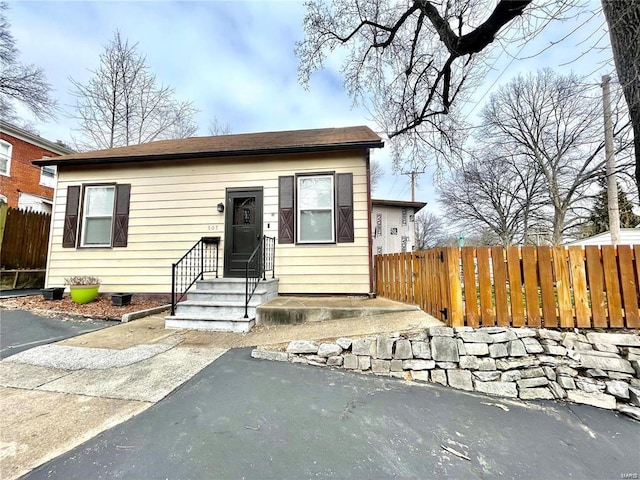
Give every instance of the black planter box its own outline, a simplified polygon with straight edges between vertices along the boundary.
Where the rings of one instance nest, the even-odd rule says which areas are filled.
[[[41,289],[42,295],[45,300],[61,300],[65,289],[64,287],[55,287],[51,288],[47,288]]]
[[[132,297],[133,294],[129,293],[116,293],[111,295],[112,303],[115,306],[122,306],[129,305],[131,301]]]

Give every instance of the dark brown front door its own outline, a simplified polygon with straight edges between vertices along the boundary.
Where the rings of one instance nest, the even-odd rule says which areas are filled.
[[[263,210],[263,192],[261,188],[254,188],[250,189],[227,189],[226,198],[224,258],[224,277],[245,277],[245,264],[262,238]]]

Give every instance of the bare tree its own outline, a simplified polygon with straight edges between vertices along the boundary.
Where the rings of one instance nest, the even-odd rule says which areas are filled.
[[[372,192],[375,190],[380,180],[385,174],[384,169],[379,161],[373,160],[370,163],[370,187]]]
[[[425,160],[417,152],[426,145],[434,152],[445,152],[460,145],[459,109],[478,84],[493,42],[504,37],[511,42],[533,37],[551,18],[561,18],[577,0],[545,1],[533,4],[528,0],[453,0],[442,2],[419,0],[404,2],[385,0],[360,1],[350,0],[333,0],[330,6],[319,0],[308,2],[304,23],[305,39],[297,44],[296,52],[300,59],[299,76],[302,84],[308,86],[311,74],[322,67],[327,53],[344,46],[346,55],[342,70],[348,91],[355,101],[366,103],[380,127],[394,140],[392,148],[413,152],[410,156]]]
[[[558,75],[547,69],[525,76],[519,76],[493,94],[481,114],[484,124],[480,134],[495,145],[501,145],[523,158],[538,171],[543,182],[551,217],[552,241],[556,245],[562,242],[563,234],[580,223],[577,215],[571,215],[583,202],[591,186],[604,167],[601,102],[599,89],[584,84],[574,75]],[[629,128],[624,126],[617,129],[618,137]]]
[[[158,84],[155,75],[151,73],[143,55],[139,53],[137,44],[131,45],[116,31],[113,39],[106,46],[100,57],[100,67],[90,72],[94,75],[86,84],[70,79],[74,88],[72,93],[76,98],[74,118],[79,121],[78,130],[81,137],[75,141],[79,150],[109,148],[149,142],[162,139],[190,137],[196,132],[197,126],[193,120],[196,110],[192,102],[184,102],[176,100],[174,88]]]
[[[433,248],[439,245],[439,244],[445,236],[445,232],[443,226],[443,219],[436,214],[432,212],[421,210],[415,217],[415,222],[416,250],[423,250]]]
[[[19,51],[16,45],[16,41],[10,31],[10,24],[5,14],[8,7],[7,2],[0,2],[0,117],[5,120],[16,121],[16,112],[14,102],[19,102],[25,106],[40,120],[54,119],[57,108],[56,102],[51,96],[51,88],[42,69],[33,65],[26,65],[19,62]]]
[[[603,11],[609,26],[609,32],[617,74],[622,86],[633,128],[635,153],[635,181],[637,189],[640,193],[640,1],[602,0]]]
[[[223,135],[228,135],[232,133],[231,127],[228,123],[224,123],[215,117],[210,121],[209,128],[209,133],[214,136]]]
[[[491,232],[492,243],[498,243],[504,246],[524,242],[527,237],[527,231],[538,223],[536,212],[541,200],[541,184],[539,171],[527,162],[510,155],[497,156],[491,151],[486,151],[477,160],[466,162],[451,170],[438,187],[439,200],[449,224],[488,238],[487,232]]]

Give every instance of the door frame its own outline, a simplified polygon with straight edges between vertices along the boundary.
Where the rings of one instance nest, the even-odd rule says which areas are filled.
[[[255,213],[256,237],[263,237],[264,212],[264,188],[261,186],[253,187],[240,187],[226,188],[225,193],[225,221],[223,253],[224,262],[223,277],[232,278],[239,278],[239,275],[232,275],[230,270],[231,264],[230,256],[232,252],[231,247],[233,244],[233,227],[233,210],[232,199],[236,196],[246,195],[250,196],[252,195],[256,197],[256,215]],[[244,277],[243,274],[240,278]]]

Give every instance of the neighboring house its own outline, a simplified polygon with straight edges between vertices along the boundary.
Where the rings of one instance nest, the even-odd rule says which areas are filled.
[[[579,245],[583,246],[590,245],[610,245],[612,244],[610,231],[607,231],[596,235],[567,243],[567,245]],[[640,245],[640,228],[620,228],[620,238],[619,245]]]
[[[56,166],[58,172],[47,273],[47,286],[60,286],[69,275],[93,275],[102,279],[101,292],[120,292],[169,293],[171,289],[171,265],[183,256],[201,237],[220,236],[220,274],[225,277],[245,277],[244,264],[263,234],[275,238],[275,271],[281,294],[367,294],[373,291],[370,241],[369,150],[384,146],[379,136],[364,126],[356,127],[217,136],[163,141],[34,161],[37,166]]]
[[[415,240],[415,215],[427,204],[423,202],[418,202],[372,199],[372,217],[373,255],[391,253],[410,252],[414,250]]]
[[[11,207],[26,210],[30,209],[38,212],[51,213],[56,171],[55,167],[50,165],[36,166],[32,164],[32,160],[43,159],[73,153],[73,151],[58,143],[52,142],[9,123],[0,120],[0,200],[5,202]]]

